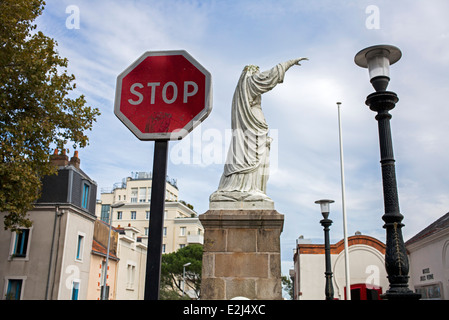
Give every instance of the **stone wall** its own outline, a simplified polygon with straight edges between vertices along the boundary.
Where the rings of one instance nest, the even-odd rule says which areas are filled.
[[[201,295],[202,300],[226,300],[238,297],[244,297],[250,299],[267,300],[282,299],[280,248],[280,235],[282,231],[284,216],[273,210],[210,210],[199,217],[205,231]]]

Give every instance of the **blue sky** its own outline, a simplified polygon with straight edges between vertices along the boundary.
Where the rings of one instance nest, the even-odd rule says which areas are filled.
[[[98,184],[99,188],[108,188],[132,172],[152,170],[153,142],[139,141],[113,114],[116,76],[147,50],[186,50],[212,74],[213,88],[213,110],[209,117],[184,140],[170,143],[168,175],[177,180],[181,198],[193,205],[199,215],[208,210],[208,196],[216,190],[223,168],[223,161],[228,148],[225,137],[230,128],[230,113],[232,96],[242,68],[247,64],[255,64],[265,71],[280,62],[294,58],[307,57],[311,60],[289,70],[283,83],[263,96],[262,107],[275,140],[272,157],[275,161],[269,181],[267,193],[275,202],[276,209],[285,216],[284,230],[281,237],[283,272],[288,273],[296,238],[301,235],[322,244],[323,234],[319,207],[313,201],[324,198],[333,199],[330,217],[335,222],[331,228],[331,241],[336,242],[343,238],[337,111],[336,102],[341,100],[346,188],[346,202],[349,236],[358,231],[385,241],[382,217],[383,205],[377,126],[373,113],[364,103],[366,96],[374,91],[369,82],[367,70],[358,67],[353,63],[355,54],[365,47],[378,44],[392,44],[402,49],[403,58],[392,67],[389,89],[396,92],[400,99],[392,114],[392,127],[401,212],[405,217],[404,239],[408,239],[449,210],[449,159],[447,91],[449,80],[449,2],[443,0],[417,1],[329,1],[269,0],[207,1],[116,1],[48,0],[43,15],[37,19],[38,29],[57,40],[59,54],[69,59],[69,71],[76,75],[76,95],[85,94],[88,104],[99,108],[102,113],[90,134],[90,145],[80,151],[81,166]],[[71,28],[74,22],[72,8],[77,9],[79,28]]]

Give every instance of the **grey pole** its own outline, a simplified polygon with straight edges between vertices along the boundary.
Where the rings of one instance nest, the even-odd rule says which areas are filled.
[[[106,297],[106,285],[108,269],[109,256],[110,250],[110,246],[111,228],[112,222],[113,208],[118,208],[124,205],[124,203],[120,202],[121,203],[113,204],[111,206],[111,210],[109,220],[109,228],[108,237],[107,250],[106,257],[105,270],[103,278],[103,289],[101,293],[101,300],[107,300]]]

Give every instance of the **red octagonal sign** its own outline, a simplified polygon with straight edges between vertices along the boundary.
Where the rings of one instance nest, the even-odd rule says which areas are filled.
[[[208,116],[212,109],[211,96],[211,74],[184,50],[178,51],[154,51],[145,53],[117,77],[114,113],[140,140],[178,140],[183,138]]]

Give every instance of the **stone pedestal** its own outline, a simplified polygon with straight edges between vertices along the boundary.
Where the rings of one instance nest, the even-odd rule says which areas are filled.
[[[280,235],[283,228],[284,216],[273,209],[212,209],[199,216],[199,218],[204,228],[204,247],[201,292],[201,300],[227,300],[239,297],[244,297],[249,299],[266,300],[282,299],[281,272],[280,245]]]

